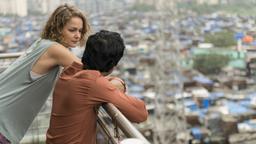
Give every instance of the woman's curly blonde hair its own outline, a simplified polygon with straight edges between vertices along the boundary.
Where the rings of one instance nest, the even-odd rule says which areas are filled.
[[[81,34],[80,45],[81,46],[83,46],[88,36],[90,31],[90,27],[84,15],[79,9],[74,6],[66,4],[62,5],[61,5],[58,7],[56,9],[51,15],[48,20],[41,34],[41,38],[46,39],[52,40],[57,42],[61,43],[62,34],[61,33],[64,27],[69,20],[73,17],[77,17],[81,18],[83,22],[83,26]]]

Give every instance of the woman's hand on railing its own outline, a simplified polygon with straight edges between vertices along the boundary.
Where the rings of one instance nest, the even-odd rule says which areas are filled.
[[[125,94],[126,90],[126,86],[125,82],[121,79],[117,77],[107,77],[107,78],[110,82],[112,84],[118,89],[122,92],[124,92]]]

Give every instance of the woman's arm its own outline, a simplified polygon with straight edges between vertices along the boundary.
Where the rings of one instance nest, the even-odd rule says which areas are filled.
[[[56,45],[52,45],[47,51],[47,52],[52,59],[54,60],[56,65],[59,65],[64,67],[64,68],[71,65],[74,61],[75,61],[81,64],[81,60],[66,48],[64,46],[57,44]]]
[[[56,44],[52,45],[47,49],[45,53],[43,53],[33,66],[32,71],[39,74],[44,74],[48,72],[53,68],[57,66],[62,66],[65,68],[69,66],[75,61],[81,64],[81,60],[72,53],[66,48],[63,46],[59,44]]]

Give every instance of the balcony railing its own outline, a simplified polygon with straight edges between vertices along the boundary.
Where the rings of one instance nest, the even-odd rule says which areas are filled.
[[[136,138],[140,140],[145,144],[150,144],[150,143],[134,126],[116,107],[112,104],[105,104],[100,108],[98,116],[98,123],[103,131],[105,131],[104,134],[106,134],[113,144],[118,144],[118,142],[121,138],[121,134],[118,131],[119,128],[125,136],[125,137],[132,138]],[[111,117],[112,123],[112,128],[114,128],[114,131],[113,129],[111,130],[107,127],[110,125],[106,124],[106,120],[102,119],[105,117],[103,109],[105,110],[107,114]]]
[[[98,134],[102,134],[104,138],[103,143],[105,144],[107,140],[107,142],[113,144],[119,144],[120,140],[124,139],[125,138],[135,138],[140,140],[145,144],[150,144],[150,143],[140,132],[114,105],[110,104],[105,104],[105,105],[99,108],[98,117],[97,119],[99,132]],[[45,141],[45,134],[49,124],[50,113],[51,109],[52,98],[50,96],[49,98],[44,106],[41,111],[35,119],[21,143],[22,144],[33,144],[37,143],[37,144]],[[9,54],[0,54],[0,72],[6,68],[18,57],[23,53],[11,53]],[[100,141],[96,143],[100,144]]]

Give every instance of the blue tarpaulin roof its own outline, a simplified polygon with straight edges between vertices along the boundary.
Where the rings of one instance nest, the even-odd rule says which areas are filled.
[[[238,103],[230,101],[227,101],[223,104],[228,107],[229,113],[234,115],[238,115],[246,113],[255,113],[255,111],[244,106]]]
[[[194,128],[191,128],[191,132],[194,138],[199,140],[202,139],[202,133],[200,129],[201,128],[196,127],[192,127]]]
[[[206,77],[202,76],[194,76],[193,79],[194,80],[199,83],[206,84],[213,84],[213,81]]]

